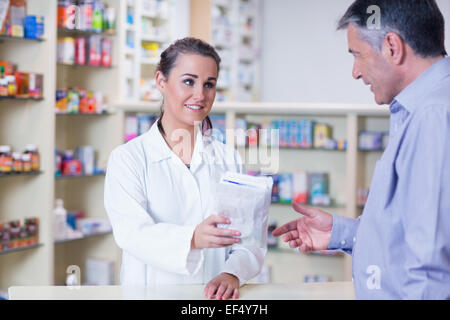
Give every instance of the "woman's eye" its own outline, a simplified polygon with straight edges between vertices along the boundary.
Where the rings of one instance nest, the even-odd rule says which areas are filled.
[[[214,83],[210,82],[206,82],[208,83],[205,83],[205,88],[214,88]]]
[[[195,82],[191,79],[186,79],[182,82],[185,84],[189,86],[192,86],[194,83]]]

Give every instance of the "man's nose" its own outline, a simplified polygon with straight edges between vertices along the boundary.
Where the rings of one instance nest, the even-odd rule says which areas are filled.
[[[357,80],[361,78],[361,73],[356,63],[354,63],[353,66],[352,75],[355,80]]]

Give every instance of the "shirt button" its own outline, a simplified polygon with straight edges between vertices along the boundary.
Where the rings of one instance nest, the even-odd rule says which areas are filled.
[[[354,236],[353,241],[354,242],[356,242],[356,238]]]
[[[346,241],[344,240],[342,240],[341,243],[341,245],[345,245]]]

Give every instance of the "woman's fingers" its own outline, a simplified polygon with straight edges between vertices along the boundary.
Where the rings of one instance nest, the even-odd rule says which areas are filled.
[[[228,246],[241,242],[242,241],[238,238],[223,237],[211,236],[210,239],[210,244],[211,244],[213,248],[217,248],[221,247]]]
[[[216,291],[218,286],[219,286],[219,283],[215,282],[210,282],[205,288],[205,290],[204,290],[206,298],[211,299],[212,299]]]
[[[222,300],[223,295],[225,292],[227,288],[228,287],[224,284],[220,284],[215,294],[215,299],[218,300]]]
[[[231,298],[235,299],[238,299],[239,297],[239,290],[237,287],[235,290],[234,288],[233,297]]]
[[[229,285],[222,297],[222,300],[227,300],[231,298],[234,291],[234,289],[230,286]]]
[[[209,224],[230,224],[231,222],[229,219],[223,216],[219,215],[212,215],[205,219],[205,221]]]
[[[213,227],[212,232],[214,235],[219,236],[227,236],[225,237],[240,236],[241,234],[241,232],[237,230],[228,229]]]

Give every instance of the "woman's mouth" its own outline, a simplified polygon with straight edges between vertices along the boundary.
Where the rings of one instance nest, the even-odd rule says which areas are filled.
[[[204,107],[199,105],[187,104],[185,104],[185,107],[190,110],[193,111],[199,111],[203,109]]]

